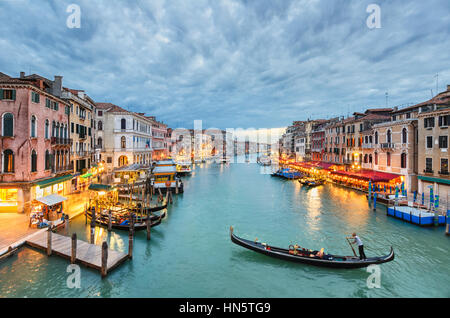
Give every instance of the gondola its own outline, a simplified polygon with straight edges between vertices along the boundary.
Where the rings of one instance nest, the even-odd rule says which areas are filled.
[[[265,255],[284,260],[312,265],[316,266],[347,269],[363,268],[373,264],[381,264],[394,260],[394,252],[392,246],[390,252],[387,256],[367,258],[366,260],[361,260],[357,257],[353,256],[341,256],[329,254],[324,254],[322,258],[316,256],[319,252],[299,248],[299,250],[291,246],[289,249],[284,249],[271,246],[266,244],[240,238],[234,234],[233,227],[230,227],[230,234],[232,242],[243,247]]]
[[[152,207],[144,207],[143,210],[143,214],[147,214],[160,211],[167,208],[167,201],[166,203],[160,206]],[[137,208],[133,208],[129,210],[133,212],[134,213],[140,213],[141,211],[140,207],[135,207]]]
[[[112,221],[111,224],[112,228],[120,230],[129,231],[130,227],[129,223],[125,224],[120,223],[116,221]],[[155,218],[154,219],[155,215],[150,218],[151,222],[150,226],[153,227],[160,225],[162,220],[166,215],[166,212],[163,212],[162,214]],[[103,215],[99,217],[97,215],[96,218],[96,224],[106,227],[108,227],[109,219]],[[134,229],[135,231],[144,230],[147,228],[146,220],[142,220],[139,222],[134,223]],[[87,214],[90,218],[92,217],[90,213]]]
[[[129,217],[129,213],[127,212],[125,213],[121,212],[123,213],[112,212],[112,221],[116,223],[118,218],[123,219],[128,219]],[[147,218],[147,215],[141,215],[135,214],[135,218],[134,219],[135,223],[142,223],[146,222]],[[161,215],[163,219],[166,215],[166,213],[158,214],[152,214],[151,212],[151,217],[150,219],[152,222],[158,220]],[[101,212],[101,217],[107,221],[108,221],[109,216],[107,212]],[[88,209],[87,212],[88,217],[90,218],[92,217],[92,213],[91,209]],[[131,211],[132,213],[136,213],[132,210]]]

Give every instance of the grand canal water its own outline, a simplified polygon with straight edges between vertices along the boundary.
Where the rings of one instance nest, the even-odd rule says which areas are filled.
[[[49,258],[40,252],[25,248],[16,256],[0,264],[0,297],[387,297],[450,297],[450,238],[445,237],[443,228],[420,228],[386,216],[385,207],[380,205],[375,212],[370,209],[367,201],[362,194],[333,185],[327,185],[312,189],[302,188],[298,182],[281,180],[262,173],[259,165],[242,163],[225,166],[213,164],[197,165],[191,177],[185,179],[185,193],[176,198],[163,223],[152,231],[152,241],[146,242],[145,232],[137,232],[132,261],[128,261],[102,280],[98,271],[81,267],[81,289],[70,289],[66,285],[68,260],[54,256]],[[368,289],[366,281],[370,274],[365,269],[347,270],[326,269],[276,260],[244,249],[231,243],[229,236],[229,225],[234,225],[236,234],[251,239],[257,238],[277,246],[286,246],[296,242],[303,246],[316,249],[325,247],[326,251],[352,255],[344,236],[356,230],[365,243],[367,256],[387,254],[392,245],[397,255],[393,262],[381,265],[381,289]],[[104,229],[97,228],[97,242],[107,237],[110,247],[127,252],[128,233],[115,232],[109,235]],[[84,225],[84,217],[80,217],[71,224],[71,232],[77,232],[79,238],[86,240],[90,229]]]

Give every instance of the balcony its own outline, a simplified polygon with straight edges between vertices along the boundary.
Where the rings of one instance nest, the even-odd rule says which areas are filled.
[[[51,144],[54,145],[72,145],[72,139],[67,138],[51,137]]]
[[[362,148],[365,149],[373,149],[374,147],[372,143],[368,144],[363,144]]]
[[[391,143],[381,143],[380,145],[381,149],[393,149],[395,148],[395,144]]]
[[[429,169],[425,169],[422,171],[426,174],[432,174],[435,172],[433,170]]]
[[[443,170],[445,171],[439,171],[438,173],[441,175],[449,176],[449,171],[447,170]]]
[[[52,173],[57,173],[55,174],[61,173],[73,171],[73,164],[70,164],[68,165],[56,167],[52,167]]]

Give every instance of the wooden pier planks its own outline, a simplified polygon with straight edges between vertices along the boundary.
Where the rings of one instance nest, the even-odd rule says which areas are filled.
[[[76,261],[77,262],[89,267],[101,271],[102,246],[87,243],[83,241],[77,240]],[[52,253],[68,259],[70,260],[71,256],[72,242],[71,238],[54,233],[52,233]],[[128,259],[128,254],[109,249],[108,251],[107,268],[108,272],[115,268],[123,262]],[[47,249],[47,232],[43,232],[27,240],[26,244],[32,247],[46,251]]]

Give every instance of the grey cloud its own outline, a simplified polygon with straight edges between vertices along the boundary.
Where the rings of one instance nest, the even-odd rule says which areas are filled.
[[[448,60],[448,50],[450,23],[450,6],[448,0],[416,1],[378,1],[382,10],[382,29],[371,30],[366,27],[366,6],[375,1],[321,0],[185,0],[93,1],[83,0],[77,1],[82,10],[82,29],[68,29],[65,24],[67,18],[66,7],[75,1],[22,1],[0,1],[0,71],[17,76],[19,71],[38,73],[50,77],[56,74],[64,75],[64,85],[85,90],[96,100],[112,102],[131,109],[154,115],[173,126],[191,127],[196,118],[216,127],[278,127],[288,125],[290,121],[305,118],[331,117],[362,110],[368,106],[385,106],[385,92],[389,90],[390,106],[423,100],[430,97],[430,89],[436,89],[433,77],[439,71],[441,87],[450,82],[450,64]]]

